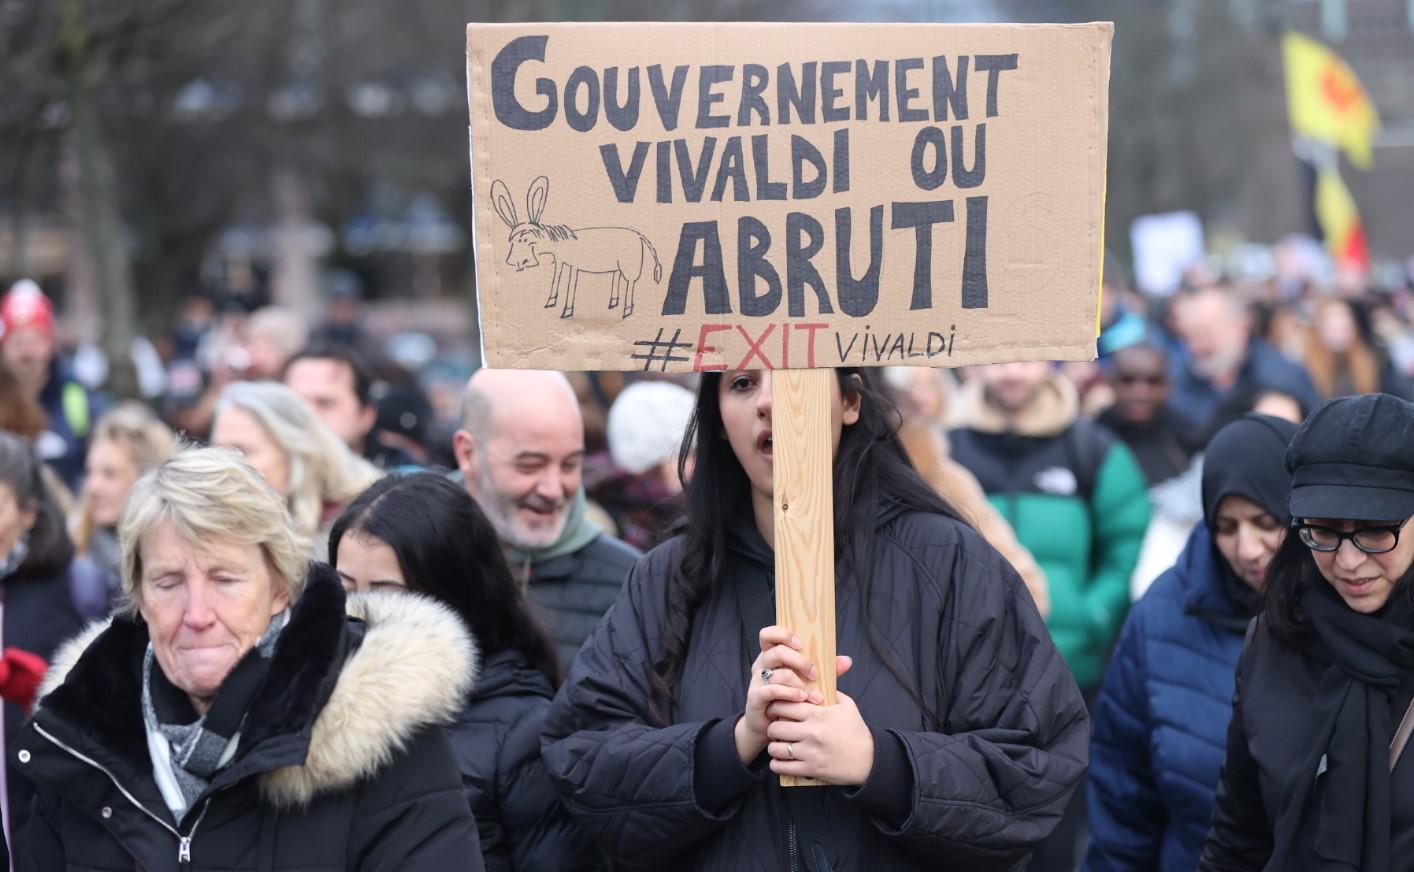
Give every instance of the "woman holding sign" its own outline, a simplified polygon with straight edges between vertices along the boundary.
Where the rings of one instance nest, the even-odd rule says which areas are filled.
[[[809,663],[790,627],[774,626],[771,374],[756,370],[704,375],[687,438],[696,466],[687,488],[687,530],[640,561],[611,612],[582,649],[546,720],[544,759],[572,813],[621,868],[686,868],[702,870],[838,870],[1005,869],[1014,867],[1053,828],[1086,764],[1087,717],[1079,694],[1016,572],[912,470],[896,437],[897,421],[866,370],[840,370],[832,410],[837,541],[842,543],[836,569],[838,647],[847,653],[834,664]],[[839,704],[825,707],[805,683],[827,667],[839,673]],[[771,773],[813,777],[828,786],[782,790]]]

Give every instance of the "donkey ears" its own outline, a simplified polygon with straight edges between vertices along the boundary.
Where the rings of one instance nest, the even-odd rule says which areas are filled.
[[[492,181],[491,193],[494,209],[503,222],[510,228],[517,226],[518,222],[512,198],[508,189],[504,182],[500,180]]]
[[[543,175],[538,177],[531,183],[527,195],[528,220],[532,223],[538,224],[548,198],[549,179]]]

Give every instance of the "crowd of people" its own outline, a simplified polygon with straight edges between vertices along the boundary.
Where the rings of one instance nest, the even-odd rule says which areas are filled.
[[[793,629],[775,625],[771,372],[746,370],[687,377],[476,369],[449,390],[433,359],[411,367],[362,324],[357,297],[340,291],[314,331],[290,311],[193,296],[158,349],[162,391],[121,403],[75,374],[50,297],[24,280],[0,297],[0,693],[4,698],[0,817],[12,869],[844,870],[851,869],[1211,870],[1408,868],[1414,785],[1402,755],[1414,721],[1414,453],[1414,337],[1409,289],[1356,293],[1300,282],[1238,283],[1199,273],[1162,301],[1137,295],[1108,271],[1095,363],[1014,362],[952,371],[917,368],[837,369],[831,411],[836,536],[837,662],[811,663]],[[826,707],[811,684],[826,669],[838,676],[839,703]],[[824,787],[782,790],[774,775],[811,777]]]

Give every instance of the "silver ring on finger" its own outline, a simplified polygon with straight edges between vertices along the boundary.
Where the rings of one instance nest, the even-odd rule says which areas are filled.
[[[760,676],[764,682],[769,682],[774,670],[768,667],[762,669],[760,672]]]
[[[786,743],[787,752],[791,760],[797,759],[794,753],[793,748],[793,743]]]

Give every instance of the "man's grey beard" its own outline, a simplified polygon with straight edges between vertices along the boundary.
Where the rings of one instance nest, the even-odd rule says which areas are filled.
[[[561,536],[568,518],[568,511],[561,511],[553,526],[540,530],[530,530],[517,518],[518,501],[507,498],[496,489],[488,474],[478,467],[476,478],[477,502],[496,530],[504,545],[527,551],[542,549],[554,544]]]

